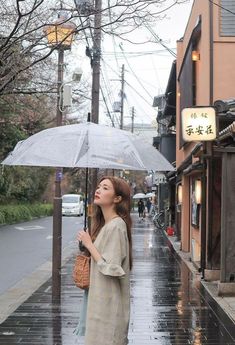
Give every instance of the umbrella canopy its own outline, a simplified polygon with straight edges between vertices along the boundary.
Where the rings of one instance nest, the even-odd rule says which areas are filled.
[[[2,163],[6,165],[40,166],[61,167],[79,167],[109,169],[146,170],[161,171],[173,171],[174,167],[170,164],[160,152],[137,136],[127,131],[88,122],[87,123],[61,126],[44,130],[18,143],[14,149]]]
[[[151,192],[150,192],[146,194],[146,197],[150,198],[151,197],[155,196],[155,193]]]
[[[148,196],[146,194],[142,193],[138,193],[134,195],[133,198],[133,199],[137,199],[148,198]]]

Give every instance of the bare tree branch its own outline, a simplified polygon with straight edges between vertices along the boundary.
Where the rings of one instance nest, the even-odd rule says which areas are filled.
[[[6,0],[0,4],[0,94],[13,93],[17,90],[24,89],[22,83],[24,79],[27,84],[26,74],[51,57],[54,52],[62,46],[66,36],[59,46],[49,47],[44,30],[46,26],[54,23],[56,19],[55,17],[57,2],[56,0],[27,0],[23,1],[17,0]],[[141,27],[146,20],[149,23],[161,20],[166,12],[172,7],[188,1],[187,0],[103,0],[102,17],[102,23],[101,30],[106,34],[113,34],[124,40],[129,41],[128,34]],[[93,31],[94,27],[94,9],[89,14],[83,15],[77,11],[74,4],[74,0],[65,0],[64,4],[67,17],[62,20],[62,23],[66,23],[71,20],[75,23],[77,27],[76,31],[81,39],[85,40],[84,33],[87,30]],[[145,42],[133,42],[137,45]],[[33,92],[38,91],[33,88]],[[39,93],[44,91],[39,89]],[[49,89],[46,87],[45,92]]]

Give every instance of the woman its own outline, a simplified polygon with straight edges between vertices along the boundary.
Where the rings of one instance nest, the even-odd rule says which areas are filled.
[[[132,252],[130,206],[130,189],[127,183],[123,179],[115,177],[103,177],[97,187],[94,200],[95,208],[95,213],[91,238],[87,232],[81,231],[78,236],[78,238],[91,254],[90,286],[88,296],[86,324],[85,339],[85,345],[125,345],[129,342],[127,338],[128,332],[130,309],[130,286],[129,277],[132,264]]]

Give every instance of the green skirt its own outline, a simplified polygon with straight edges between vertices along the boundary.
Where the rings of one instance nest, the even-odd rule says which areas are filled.
[[[77,326],[75,330],[74,329],[74,334],[79,336],[83,336],[85,335],[86,325],[86,318],[87,310],[88,292],[90,290],[86,289],[88,290],[84,290],[82,305],[81,310],[80,318]]]

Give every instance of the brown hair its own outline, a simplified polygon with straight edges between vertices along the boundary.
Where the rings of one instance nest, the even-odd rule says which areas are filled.
[[[130,268],[132,268],[132,237],[131,230],[132,222],[130,214],[131,208],[130,192],[130,188],[127,182],[123,179],[118,177],[110,176],[105,176],[100,179],[99,183],[106,179],[107,179],[112,183],[114,190],[116,196],[122,196],[121,201],[115,205],[115,210],[118,215],[123,219],[126,224],[127,228],[127,233],[129,244],[129,250]],[[98,235],[102,227],[104,226],[105,222],[101,208],[97,205],[94,205],[94,209],[92,225],[92,241],[94,241]]]

